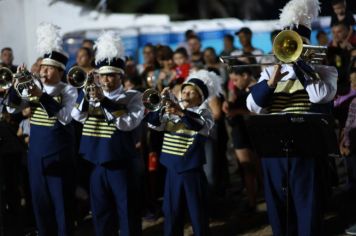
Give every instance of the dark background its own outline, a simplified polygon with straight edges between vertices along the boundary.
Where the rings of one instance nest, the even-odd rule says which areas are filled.
[[[111,13],[126,13],[149,14],[168,14],[173,21],[182,20],[200,19],[223,18],[234,17],[247,20],[257,20],[278,19],[279,11],[289,0],[124,0],[66,0],[69,2],[80,4],[85,6],[88,8],[96,8],[101,11]],[[321,16],[329,16],[332,11],[330,0],[319,0],[321,3]],[[356,10],[356,5],[354,0],[346,0],[348,9],[354,13]],[[52,3],[58,1],[60,0],[52,0]]]

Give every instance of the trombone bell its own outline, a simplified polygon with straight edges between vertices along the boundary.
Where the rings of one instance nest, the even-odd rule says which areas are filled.
[[[282,62],[286,63],[290,63],[295,61],[301,56],[303,49],[303,43],[302,39],[299,35],[299,34],[294,31],[290,30],[285,30],[281,32],[275,37],[273,44],[273,53],[277,58],[279,60]]]

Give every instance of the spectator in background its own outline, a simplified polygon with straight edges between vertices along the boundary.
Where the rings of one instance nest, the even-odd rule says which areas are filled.
[[[186,79],[187,78],[189,74],[190,68],[189,60],[187,52],[185,49],[186,48],[180,48],[176,49],[173,55],[173,60],[176,66],[175,69],[175,79],[180,78]]]
[[[32,108],[28,107],[22,110],[22,114],[24,118],[20,123],[19,126],[17,133],[17,136],[27,145],[29,144],[30,128],[30,123],[31,109]]]
[[[350,73],[349,79],[350,85],[349,92],[346,94],[336,97],[334,101],[333,116],[338,120],[340,131],[340,141],[341,139],[340,146],[340,151],[342,155],[345,155],[347,149],[343,150],[342,150],[344,143],[343,137],[345,136],[343,130],[347,124],[348,114],[350,105],[356,97],[356,72],[355,67]],[[355,176],[355,188],[356,186],[356,174]]]
[[[181,94],[181,87],[184,81],[184,79],[182,78],[177,78],[179,79],[172,80],[169,84],[169,88],[170,90],[176,98],[180,98]]]
[[[348,110],[346,113],[348,114],[346,120],[346,124],[344,128],[343,133],[341,136],[340,149],[341,154],[347,157],[350,153],[350,141],[349,136],[348,136],[351,129],[352,128],[356,128],[355,123],[353,127],[349,126],[354,122],[356,117],[355,118],[356,93],[356,68],[354,68],[352,72],[350,74],[350,95],[349,97],[345,97],[345,99],[351,98],[349,102],[348,103]],[[354,180],[354,186],[353,186],[356,190],[356,174]],[[337,102],[335,100],[334,104]],[[337,101],[340,102],[342,101]],[[356,169],[356,164],[355,167]]]
[[[230,72],[229,76],[235,88],[233,96],[229,100],[229,102],[224,102],[222,109],[226,115],[228,122],[232,129],[231,134],[233,142],[235,154],[240,167],[241,167],[240,171],[246,191],[248,202],[245,206],[245,210],[250,211],[255,211],[256,207],[257,184],[257,167],[256,160],[250,139],[247,132],[247,128],[243,116],[251,114],[246,105],[246,99],[250,93],[250,89],[256,82],[252,75],[250,68],[244,67],[239,68],[235,68]],[[244,65],[246,64],[242,63],[240,64]]]
[[[238,37],[242,47],[241,51],[240,49],[236,50],[231,53],[232,56],[237,56],[244,55],[248,53],[250,53],[253,55],[260,55],[264,53],[261,49],[255,48],[252,44],[252,32],[250,28],[246,27],[242,27],[240,30],[235,33]],[[261,61],[261,57],[256,57],[257,62]]]
[[[12,71],[14,73],[16,73],[17,70],[17,66],[15,65],[13,65],[13,59],[14,61],[13,53],[12,49],[10,47],[6,47],[1,50],[1,63],[0,67],[6,67]]]
[[[152,76],[156,76],[156,72],[159,68],[159,65],[156,58],[156,48],[154,45],[150,44],[146,44],[143,49],[143,64],[139,64],[137,67],[138,72],[141,77],[142,81],[144,81],[146,87],[150,87],[150,81],[152,78]]]
[[[220,56],[230,56],[231,52],[235,51],[236,50],[238,49],[234,46],[234,36],[230,34],[225,34],[224,37],[223,51],[220,54]]]
[[[350,53],[353,46],[351,42],[347,41],[348,29],[344,24],[338,23],[332,27],[333,38],[331,43],[329,43],[328,50],[328,61],[329,65],[336,66],[338,73],[338,82],[337,95],[341,95],[347,93],[349,89],[348,70],[350,67]]]
[[[84,39],[82,42],[82,47],[89,48],[93,53],[94,49],[94,41],[90,39]]]
[[[329,39],[325,31],[321,30],[320,29],[317,33],[316,38],[318,42],[318,45],[323,46],[327,46],[329,42]]]
[[[82,43],[82,48],[86,48],[90,49],[91,55],[92,55],[91,59],[92,57],[91,66],[94,67],[95,67],[95,56],[94,41],[90,39],[84,39]]]
[[[217,95],[213,96],[202,105],[207,107],[211,112],[213,118],[214,124],[205,142],[204,146],[206,162],[203,167],[203,169],[207,177],[209,194],[209,207],[213,218],[218,212],[220,207],[216,204],[219,197],[223,196],[227,183],[226,173],[227,169],[227,164],[226,153],[228,138],[225,123],[225,116],[222,110],[222,104],[224,101],[224,97],[222,93],[221,81],[224,80],[220,77],[218,69],[211,67],[207,69],[212,76],[210,77],[214,80],[214,84],[217,88],[219,92]]]
[[[185,36],[185,40],[179,44],[177,48],[178,48],[182,47],[186,49],[189,56],[190,58],[191,54],[191,51],[189,46],[188,43],[189,38],[193,36],[197,36],[195,32],[193,31],[195,30],[189,29],[187,30],[186,30],[184,34]]]
[[[143,64],[138,65],[138,70],[139,74],[143,74],[148,72],[146,71],[149,71],[157,67],[156,54],[156,48],[154,45],[150,44],[146,44],[143,49]]]
[[[144,90],[143,83],[141,78],[139,75],[137,70],[135,61],[131,58],[127,58],[125,63],[126,63],[125,71],[126,75],[124,79],[124,86],[126,91],[126,88],[132,88],[132,86],[137,90],[142,91]],[[129,84],[130,85],[126,85],[125,82],[126,80]]]
[[[39,58],[38,57],[36,61],[31,67],[31,73],[38,74],[39,74],[40,70],[40,66],[43,59],[44,58],[40,57]]]
[[[335,25],[340,23],[345,25],[348,29],[348,33],[346,39],[347,40],[348,40],[352,37],[353,31],[353,27],[355,24],[355,20],[352,12],[346,9],[346,1],[344,0],[334,0],[330,3],[332,4],[333,12],[331,16],[331,22],[330,27],[332,27]]]
[[[348,177],[348,181],[350,192],[352,196],[350,199],[355,199],[356,191],[356,142],[355,144],[356,138],[356,98],[353,98],[349,106],[348,114],[346,124],[342,134],[340,145],[340,151],[342,155],[346,156],[347,169]],[[356,91],[356,72],[355,67],[350,76],[351,84],[351,88]],[[352,226],[345,230],[346,234],[351,235],[356,235],[356,224],[352,225]]]
[[[210,71],[213,69],[214,69],[218,72],[216,74],[220,76],[221,80],[219,83],[224,89],[227,82],[227,74],[226,69],[220,62],[216,53],[215,49],[212,47],[207,47],[203,52],[204,67],[209,71]]]
[[[168,46],[160,46],[157,51],[157,59],[161,67],[160,71],[159,72],[158,79],[157,83],[155,87],[157,87],[159,91],[163,91],[163,88],[167,87],[169,84],[175,77],[176,76],[175,65],[173,61],[173,53],[172,49]]]
[[[261,57],[260,63],[277,63],[278,61],[274,55],[270,55],[272,56],[267,56]],[[277,35],[282,31],[280,30],[273,30],[270,34],[270,38],[272,46],[273,47],[274,40]],[[273,54],[273,50],[269,52],[269,54]],[[257,78],[258,75],[256,74],[253,75]],[[266,67],[264,66],[262,66],[262,69]]]
[[[125,91],[132,90],[136,90],[140,92],[143,92],[143,90],[141,86],[141,81],[139,77],[131,77],[125,76],[123,79],[123,83],[124,89]]]
[[[86,47],[82,47],[77,51],[76,58],[76,65],[80,67],[87,73],[88,73],[94,69],[93,64],[92,66],[93,58],[93,54],[92,50]]]
[[[197,67],[195,68],[201,69],[203,66],[203,56],[201,50],[201,42],[199,37],[195,35],[193,35],[188,39],[188,43],[191,54],[190,60],[192,67]]]

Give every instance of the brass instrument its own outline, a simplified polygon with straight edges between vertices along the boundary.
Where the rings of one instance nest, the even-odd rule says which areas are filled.
[[[13,74],[11,70],[5,67],[0,67],[0,88],[5,89],[7,89],[11,87],[13,79]]]
[[[316,64],[320,64],[325,59],[327,47],[323,46],[316,46],[304,44],[302,39],[297,32],[290,30],[283,30],[276,36],[273,42],[273,54],[252,55],[230,56],[223,56],[219,58],[223,63],[227,63],[229,68],[240,67],[244,67],[263,66],[274,65],[278,63],[263,63],[240,65],[234,65],[234,61],[240,58],[245,57],[259,57],[274,56],[278,59],[279,63],[291,64],[295,62],[300,59],[307,63]]]
[[[26,99],[30,98],[32,96],[29,92],[29,90],[33,88],[35,86],[39,87],[42,91],[43,85],[38,74],[30,73],[27,69],[23,69],[19,72],[14,74],[13,77],[17,82],[14,87],[15,90],[20,97]]]
[[[100,87],[95,79],[95,75],[96,76],[95,72],[87,74],[82,68],[78,66],[74,66],[68,71],[67,78],[67,82],[71,85],[76,88],[83,88],[83,89],[85,96],[84,96],[87,101],[94,101],[94,99],[90,97],[90,92],[95,91],[93,90],[100,89],[102,93],[102,91],[101,87]]]
[[[145,90],[142,96],[142,101],[145,108],[150,111],[153,112],[157,111],[166,105],[167,102],[178,103],[177,99],[175,99],[174,95],[171,93],[167,91],[167,93],[163,95],[160,94],[159,91],[158,91],[154,89],[149,89]]]

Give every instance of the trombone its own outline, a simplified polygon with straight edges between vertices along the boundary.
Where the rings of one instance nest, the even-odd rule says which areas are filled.
[[[248,55],[234,56],[223,56],[219,58],[222,63],[228,64],[228,68],[243,67],[256,67],[274,65],[279,63],[261,63],[240,65],[236,65],[236,61],[240,58],[273,56],[281,63],[288,64],[292,64],[299,59],[303,60],[305,62],[313,64],[321,64],[324,60],[326,56],[327,47],[323,46],[316,46],[304,44],[302,39],[297,32],[290,30],[283,30],[276,36],[273,42],[273,54]]]

